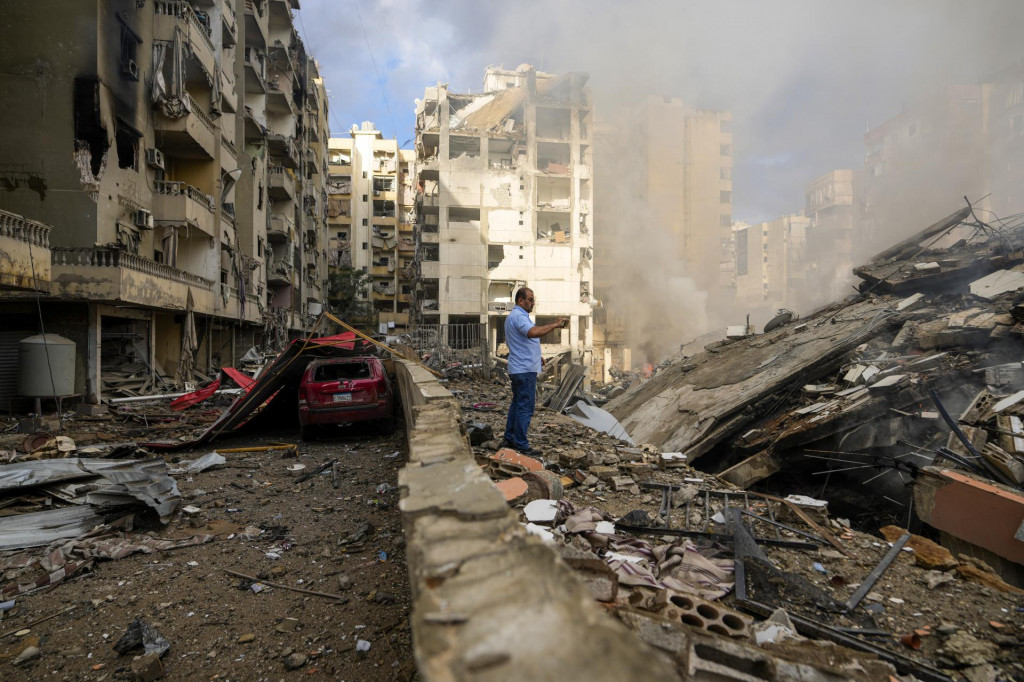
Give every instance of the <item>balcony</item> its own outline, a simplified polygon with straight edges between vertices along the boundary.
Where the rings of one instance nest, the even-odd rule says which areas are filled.
[[[236,79],[231,71],[221,68],[218,75],[220,87],[221,103],[222,108],[230,112],[236,112],[238,107],[238,97],[236,85]]]
[[[295,200],[295,179],[293,174],[282,166],[271,166],[269,169],[269,178],[268,193],[271,198],[275,200]]]
[[[245,49],[243,62],[244,66],[243,81],[244,79],[244,92],[252,94],[264,94],[267,92],[266,71],[266,61],[265,54],[261,51],[254,47],[248,47]]]
[[[225,48],[234,46],[237,42],[237,16],[234,8],[230,2],[221,2],[222,17],[222,43]]]
[[[279,134],[267,134],[267,140],[269,153],[285,167],[295,169],[298,165],[298,153],[293,137]]]
[[[295,241],[295,232],[294,223],[292,219],[286,215],[280,214],[272,214],[270,217],[270,222],[267,233],[268,240],[272,242],[278,242]]]
[[[199,230],[211,237],[218,237],[213,198],[194,187],[182,182],[155,182],[154,187],[153,208],[154,218],[158,224],[169,226],[188,226]]]
[[[267,100],[267,107],[272,110],[282,112],[286,111],[294,114],[297,112],[293,97],[293,88],[291,79],[287,74],[279,72],[274,72],[268,78],[266,82]]]
[[[186,92],[181,99],[182,115],[176,118],[168,118],[159,106],[152,117],[154,129],[162,134],[160,147],[170,157],[213,160],[219,140],[219,136],[211,119],[194,99]]]
[[[74,248],[58,247],[53,249],[52,260],[53,285],[51,293],[58,296],[94,301],[122,302],[154,308],[185,310],[188,289],[192,289],[196,313],[210,314],[214,312],[213,282],[203,277],[114,248]]]
[[[50,292],[51,270],[51,254],[49,244],[49,226],[25,218],[19,215],[0,210],[0,289],[39,291],[46,293]]]
[[[267,43],[268,29],[268,13],[265,0],[244,0],[245,32],[245,42],[247,46],[255,45],[265,47]]]
[[[275,286],[281,286],[294,285],[295,273],[295,269],[293,265],[287,262],[274,260],[268,264],[268,271],[267,278],[268,284]]]
[[[157,0],[154,4],[155,21],[154,32],[154,40],[173,42],[179,29],[188,41],[191,55],[198,61],[208,76],[212,77],[217,70],[214,54],[215,50],[209,25],[199,18],[189,3],[184,0]]]

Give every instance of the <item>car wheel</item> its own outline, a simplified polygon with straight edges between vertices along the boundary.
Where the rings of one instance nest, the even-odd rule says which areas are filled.
[[[315,426],[306,424],[300,424],[300,436],[302,440],[307,442],[316,440],[317,432]]]

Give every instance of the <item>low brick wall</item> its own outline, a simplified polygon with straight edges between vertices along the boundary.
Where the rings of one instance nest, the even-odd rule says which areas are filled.
[[[398,476],[402,495],[400,504],[407,543],[407,559],[413,598],[412,627],[419,677],[429,682],[456,680],[519,680],[542,681],[643,679],[647,682],[680,679],[673,663],[604,611],[554,550],[526,533],[491,480],[475,462],[468,442],[460,430],[461,412],[456,400],[428,371],[412,363],[397,360],[395,368],[403,403],[409,446],[409,461]]]

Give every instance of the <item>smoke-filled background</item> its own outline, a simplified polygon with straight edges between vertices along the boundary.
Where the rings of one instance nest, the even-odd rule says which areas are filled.
[[[583,0],[482,3],[475,0],[381,0],[372,4],[339,0],[304,0],[299,15],[304,38],[319,62],[330,93],[332,135],[344,134],[352,123],[372,119],[384,133],[402,143],[414,137],[413,103],[427,85],[447,81],[455,91],[479,91],[485,66],[529,63],[547,72],[588,71],[598,120],[617,121],[647,94],[681,97],[690,107],[731,111],[733,122],[732,218],[755,223],[803,210],[805,185],[830,169],[864,169],[865,132],[942,86],[961,83],[975,84],[1024,57],[1024,1],[995,0],[966,3],[956,0],[862,0],[841,2],[822,0],[733,0],[630,2]],[[618,250],[618,271],[632,274],[633,291],[620,293],[659,313],[640,317],[637,324],[646,336],[656,324],[665,337],[693,336],[722,321],[703,314],[705,295],[686,282],[687,264],[672,261],[673,250],[653,236]],[[876,234],[891,243],[960,207],[961,196],[976,191],[954,159],[941,159],[902,177],[907,185],[887,208]],[[626,189],[635,159],[626,145],[618,158]],[[640,221],[646,213],[638,201],[630,213]],[[677,318],[686,318],[686,330],[674,325]],[[595,183],[595,194],[610,190]]]

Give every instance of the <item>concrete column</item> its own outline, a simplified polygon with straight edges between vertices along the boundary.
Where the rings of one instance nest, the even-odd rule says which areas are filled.
[[[632,367],[631,354],[631,348],[623,348],[622,352],[623,360],[623,371],[631,371]]]
[[[609,370],[612,364],[612,353],[611,349],[606,347],[603,353],[604,357],[603,372],[603,381],[606,383],[611,383],[612,378]]]
[[[100,391],[101,370],[100,365],[101,325],[98,307],[94,304],[88,304],[88,325],[86,351],[86,365],[87,369],[86,382],[86,401],[91,404],[98,404],[101,398]]]

